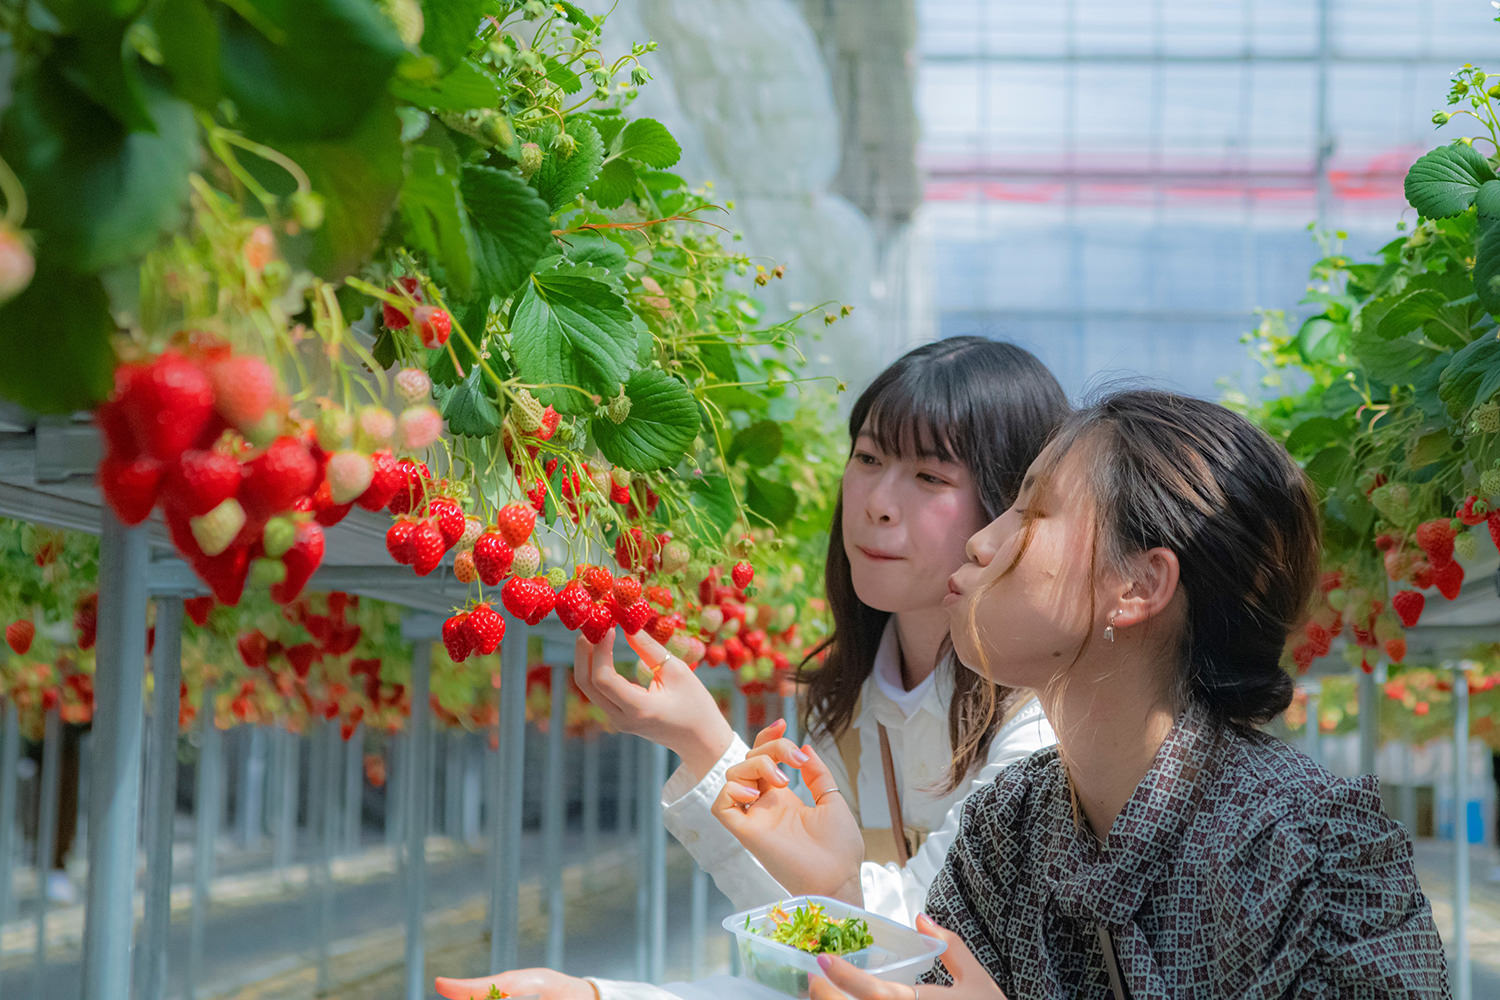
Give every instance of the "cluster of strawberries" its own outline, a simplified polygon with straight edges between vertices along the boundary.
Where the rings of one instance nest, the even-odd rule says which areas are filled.
[[[283,603],[294,599],[324,557],[322,528],[310,515],[312,499],[324,477],[327,456],[300,432],[289,432],[271,368],[260,358],[236,355],[213,337],[197,336],[181,352],[171,349],[148,361],[121,364],[116,370],[114,392],[95,414],[106,444],[97,475],[103,496],[123,523],[138,524],[160,504],[173,544],[223,604],[237,604],[254,562],[258,575],[273,583],[272,594]]]
[[[290,644],[268,636],[258,628],[242,632],[235,641],[240,660],[253,671],[263,671],[265,683],[246,678],[229,700],[228,710],[237,723],[269,722],[276,714],[277,700],[296,700],[309,716],[340,721],[343,738],[348,740],[369,711],[395,708],[401,715],[409,712],[409,698],[403,685],[382,683],[380,658],[352,656],[346,664],[349,683],[313,672],[313,666],[345,657],[353,652],[364,634],[358,623],[347,620],[347,612],[358,607],[358,596],[335,591],[322,598],[304,598],[289,605],[281,612],[289,627],[308,638]]]
[[[1474,556],[1478,543],[1472,528],[1485,523],[1492,541],[1500,548],[1500,512],[1473,494],[1465,499],[1452,516],[1423,521],[1409,534],[1383,531],[1374,541],[1382,555],[1386,575],[1393,583],[1410,585],[1391,595],[1388,614],[1384,599],[1356,586],[1345,586],[1342,572],[1327,573],[1322,582],[1323,602],[1289,644],[1289,656],[1299,672],[1306,672],[1314,660],[1330,653],[1332,642],[1348,624],[1354,645],[1363,649],[1381,649],[1390,663],[1402,663],[1408,650],[1404,630],[1417,625],[1428,603],[1424,590],[1434,589],[1449,601],[1459,597],[1466,574],[1458,558]],[[1369,491],[1372,502],[1384,517],[1393,521],[1409,515],[1410,491],[1403,484],[1375,481]],[[1368,657],[1363,657],[1360,666],[1368,674],[1375,669]]]

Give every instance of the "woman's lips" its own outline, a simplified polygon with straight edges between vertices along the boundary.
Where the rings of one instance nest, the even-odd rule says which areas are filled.
[[[875,560],[886,561],[892,561],[899,560],[901,557],[863,546],[856,546],[857,549],[868,558]]]
[[[953,603],[961,599],[963,594],[955,582],[954,577],[950,577],[947,582],[948,593],[944,596],[942,603],[946,605]]]

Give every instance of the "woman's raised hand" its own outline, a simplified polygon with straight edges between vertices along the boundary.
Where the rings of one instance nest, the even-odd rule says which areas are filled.
[[[760,732],[746,760],[726,770],[726,784],[711,809],[717,818],[765,867],[783,886],[794,893],[828,895],[862,906],[859,872],[865,846],[858,824],[824,764],[810,745],[799,747],[784,736],[786,721],[779,720]],[[814,802],[810,806],[791,790],[780,763],[799,770]]]
[[[575,643],[575,680],[583,694],[604,713],[616,730],[642,736],[675,752],[696,780],[710,772],[733,740],[733,733],[710,692],[679,657],[674,656],[643,630],[625,638],[652,676],[644,687],[616,672],[613,656],[614,628],[601,641],[596,646],[580,636]]]
[[[587,981],[545,968],[531,968],[511,971],[483,978],[461,979],[437,977],[435,983],[436,992],[449,1000],[484,1000],[491,995],[492,988],[503,996],[518,997],[532,995],[539,996],[541,1000],[596,1000],[595,990]]]
[[[944,940],[948,946],[939,958],[953,981],[951,986],[922,985],[918,988],[880,980],[837,956],[821,955],[818,961],[826,977],[810,977],[810,1000],[955,1000],[1006,1000],[1005,995],[958,935],[940,927],[924,914],[917,917],[916,925],[919,933]]]

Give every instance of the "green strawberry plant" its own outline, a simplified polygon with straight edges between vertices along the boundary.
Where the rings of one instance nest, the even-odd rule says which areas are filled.
[[[174,544],[223,606],[263,592],[292,609],[326,552],[324,532],[356,505],[396,516],[387,543],[393,559],[424,576],[442,566],[475,589],[476,600],[456,614],[444,647],[459,661],[497,645],[496,605],[538,621],[591,563],[614,561],[626,574],[689,598],[706,575],[769,553],[777,531],[817,535],[824,522],[797,518],[808,475],[781,452],[784,423],[803,410],[824,413],[830,389],[799,376],[798,316],[767,318],[752,291],[783,273],[734,247],[710,191],[672,173],[680,147],[662,123],[628,113],[654,44],[608,53],[604,22],[571,3],[510,0],[263,0],[208,6],[177,0],[137,0],[104,8],[50,0],[0,8],[0,25],[11,50],[0,95],[0,338],[16,361],[0,374],[0,395],[40,412],[94,407],[107,445],[98,478],[105,499],[126,524],[160,511]],[[648,610],[593,591],[584,605],[569,595],[567,624],[594,635],[614,622],[672,636],[659,601]],[[531,509],[544,528],[473,549]],[[831,324],[849,310],[812,308]]]
[[[1500,154],[1499,84],[1467,65],[1454,76],[1447,109],[1433,118],[1439,126],[1460,115],[1480,122],[1480,134],[1439,147],[1416,160],[1405,180],[1405,193],[1417,217],[1369,260],[1355,260],[1340,249],[1344,234],[1321,235],[1325,254],[1313,267],[1305,304],[1314,311],[1293,333],[1282,312],[1266,312],[1253,339],[1273,395],[1263,403],[1240,403],[1301,462],[1322,496],[1326,570],[1320,597],[1307,624],[1288,642],[1284,664],[1303,673],[1344,634],[1346,661],[1369,672],[1382,660],[1396,666],[1406,661],[1405,629],[1414,626],[1434,600],[1455,599],[1477,554],[1500,542],[1500,289],[1500,180],[1494,171]],[[1494,676],[1500,666],[1492,648],[1479,653],[1476,677]],[[1397,701],[1427,716],[1433,701],[1402,696]],[[1325,712],[1323,725],[1340,724],[1348,713]],[[1391,681],[1408,694],[1406,681]]]

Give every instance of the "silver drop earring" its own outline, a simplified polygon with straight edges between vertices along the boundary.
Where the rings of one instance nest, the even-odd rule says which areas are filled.
[[[1104,636],[1107,642],[1113,643],[1115,640],[1115,633],[1114,620],[1119,611],[1111,613],[1106,629],[1104,631]]]

